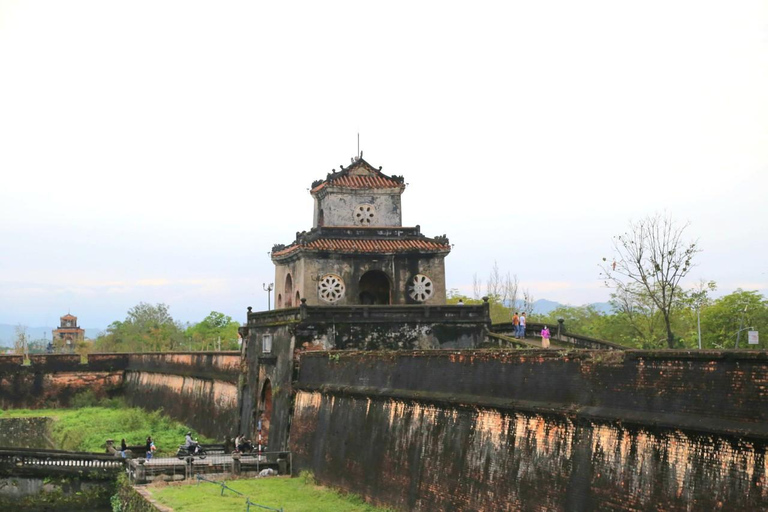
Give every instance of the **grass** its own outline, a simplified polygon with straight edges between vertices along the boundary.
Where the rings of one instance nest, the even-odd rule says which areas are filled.
[[[113,439],[118,447],[124,437],[128,445],[144,445],[147,436],[152,436],[158,450],[157,455],[174,455],[179,445],[183,443],[185,433],[190,429],[182,424],[172,420],[160,411],[148,412],[138,408],[127,407],[121,399],[103,400],[99,406],[82,407],[75,409],[43,409],[33,410],[23,409],[0,411],[0,418],[29,417],[51,417],[54,421],[51,434],[56,449],[79,451],[104,452],[106,439]],[[210,439],[199,436],[201,442],[214,442]]]
[[[225,481],[228,486],[242,493],[254,503],[290,512],[384,512],[390,509],[379,508],[365,503],[359,496],[348,494],[341,494],[333,490],[315,485],[311,478],[274,477],[270,478],[230,480]],[[221,495],[221,486],[202,481],[199,485],[182,483],[148,488],[159,502],[173,508],[175,512],[242,512],[246,511],[245,498],[227,490]],[[251,506],[251,510],[265,510]]]

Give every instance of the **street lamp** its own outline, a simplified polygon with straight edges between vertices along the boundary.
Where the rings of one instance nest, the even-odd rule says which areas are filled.
[[[743,328],[744,319],[744,315],[745,315],[748,309],[748,305],[745,305],[744,311],[743,311],[741,316],[739,329],[737,332],[737,338],[735,348],[738,349],[739,347],[740,336],[742,331],[749,329],[750,328]]]
[[[271,283],[268,285],[265,284],[267,283],[263,283],[263,290],[267,292],[268,300],[268,311],[271,310],[271,291],[273,290],[274,284],[275,283]]]

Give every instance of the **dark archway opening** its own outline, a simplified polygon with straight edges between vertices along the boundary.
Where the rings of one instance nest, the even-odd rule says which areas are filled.
[[[324,225],[324,213],[323,209],[320,209],[318,215],[318,227],[323,227]]]
[[[365,273],[361,278],[359,284],[359,298],[360,304],[369,305],[389,305],[391,302],[391,297],[390,282],[388,277],[383,271],[373,270]]]
[[[293,286],[291,274],[287,274],[285,282],[285,308],[289,308],[293,306],[292,300],[293,298]]]
[[[257,420],[257,443],[263,446],[265,451],[268,444],[269,430],[272,412],[272,392],[270,380],[266,380],[261,393],[261,408],[259,417]]]

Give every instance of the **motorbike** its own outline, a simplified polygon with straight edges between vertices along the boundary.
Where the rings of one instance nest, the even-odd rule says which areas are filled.
[[[198,457],[202,459],[206,458],[207,454],[205,450],[201,445],[197,444],[189,449],[184,445],[180,445],[176,455],[178,459],[182,460],[189,456],[194,457]]]

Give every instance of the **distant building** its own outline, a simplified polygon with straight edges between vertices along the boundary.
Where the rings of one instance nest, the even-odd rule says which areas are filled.
[[[85,330],[80,328],[77,324],[77,317],[69,314],[60,317],[60,327],[52,331],[52,343],[55,348],[59,350],[73,350],[78,342],[84,341],[85,337]]]

